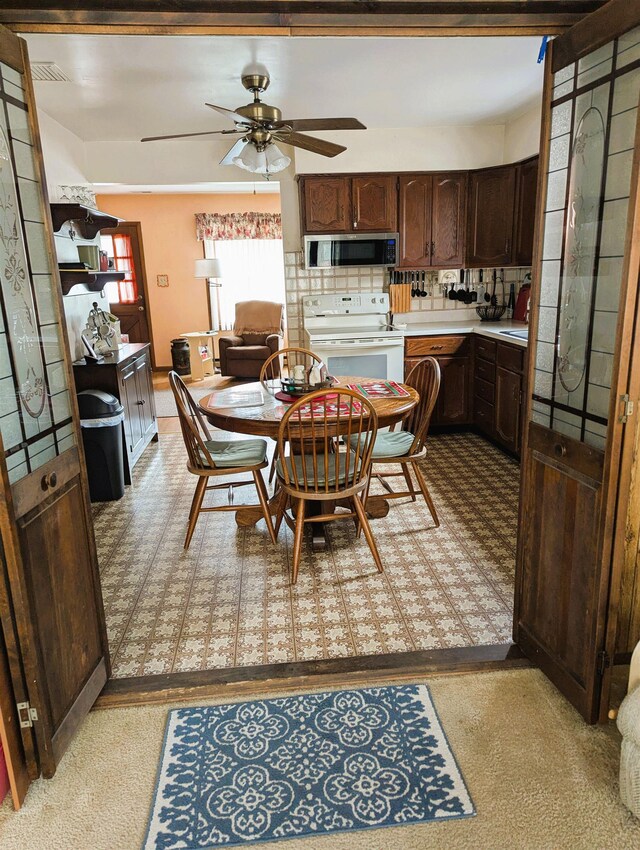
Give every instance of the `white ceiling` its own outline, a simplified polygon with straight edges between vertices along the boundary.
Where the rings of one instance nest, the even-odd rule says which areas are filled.
[[[134,193],[138,194],[155,193],[175,194],[192,193],[196,194],[203,193],[213,194],[220,193],[243,194],[277,194],[280,190],[279,181],[273,180],[267,181],[260,177],[257,181],[239,182],[225,181],[182,184],[141,184],[107,183],[93,182],[93,186],[98,194],[127,194]]]
[[[500,123],[521,113],[541,95],[543,66],[536,64],[540,38],[302,38],[187,36],[124,36],[27,34],[31,61],[55,61],[72,82],[35,82],[37,105],[83,140],[137,140],[144,136],[229,128],[231,123],[204,106],[206,100],[232,109],[252,99],[239,83],[242,71],[263,64],[273,80],[264,100],[281,108],[285,118],[356,116],[369,128],[389,128]]]

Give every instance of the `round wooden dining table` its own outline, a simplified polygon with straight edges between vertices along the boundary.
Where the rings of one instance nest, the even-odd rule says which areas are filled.
[[[275,397],[275,391],[266,390],[260,381],[235,385],[217,391],[200,399],[197,405],[209,423],[219,429],[256,437],[277,438],[283,412],[288,405]],[[377,413],[379,428],[392,426],[403,420],[417,405],[419,398],[417,391],[408,385],[399,384],[408,394],[395,397],[369,398]],[[264,400],[264,404],[253,406],[221,407],[217,397],[228,392],[249,393],[260,393]],[[372,519],[386,516],[389,510],[389,501],[382,496],[371,495],[367,502],[367,513]],[[261,508],[237,508],[236,521],[239,526],[254,526],[262,517]],[[322,549],[326,541],[323,523],[313,524],[313,539],[314,549]],[[361,383],[373,380],[368,378],[342,376],[337,378],[334,387]],[[275,515],[277,498],[271,497],[270,506]]]

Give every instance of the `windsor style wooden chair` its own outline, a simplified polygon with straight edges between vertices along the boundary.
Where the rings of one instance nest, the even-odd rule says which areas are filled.
[[[378,434],[372,450],[372,468],[366,492],[367,497],[371,479],[377,478],[387,492],[383,495],[387,500],[410,496],[412,501],[416,501],[417,493],[411,476],[413,472],[420,492],[424,498],[436,527],[440,524],[435,506],[418,462],[426,456],[426,442],[430,421],[439,391],[441,379],[440,365],[434,357],[425,357],[415,365],[405,380],[406,385],[414,388],[419,395],[418,403],[401,424],[400,430]],[[407,486],[406,491],[394,491],[386,479],[403,475]],[[387,471],[391,465],[401,465],[401,471]],[[351,438],[350,446],[354,449],[357,438]]]
[[[303,365],[306,376],[314,364],[321,365],[322,361],[320,357],[310,350],[299,347],[287,347],[276,352],[267,359],[261,368],[259,380],[267,392],[274,394],[282,389],[281,383],[282,377],[292,377],[296,366]],[[269,476],[270,483],[273,479],[279,454],[277,445],[273,455]]]
[[[352,518],[363,531],[379,572],[384,570],[364,507],[363,497],[367,487],[372,451],[378,428],[376,411],[370,401],[359,394],[338,386],[335,391],[320,390],[303,397],[292,405],[283,416],[278,435],[279,459],[276,466],[280,492],[276,520],[276,537],[283,519],[294,531],[294,542],[291,579],[293,584],[297,582],[304,526],[308,523],[328,522]],[[339,500],[345,500],[352,507],[350,511],[334,513],[334,505]],[[314,503],[323,512],[309,513],[307,507],[309,502]],[[340,441],[344,441],[345,450],[336,450]],[[291,455],[284,454],[288,443],[292,449]],[[355,438],[354,448],[348,448]]]
[[[263,438],[235,440],[213,440],[201,412],[183,381],[176,372],[170,371],[169,376],[170,385],[176,402],[183,439],[187,450],[189,471],[198,477],[190,511],[184,548],[188,550],[200,512],[233,511],[248,507],[258,507],[258,505],[236,505],[231,502],[234,487],[255,485],[260,507],[272,541],[277,542],[268,503],[268,494],[261,470],[267,467],[267,441]],[[207,490],[227,489],[229,493],[229,504],[211,507],[201,507]],[[251,472],[252,480],[239,480],[208,485],[210,478]]]

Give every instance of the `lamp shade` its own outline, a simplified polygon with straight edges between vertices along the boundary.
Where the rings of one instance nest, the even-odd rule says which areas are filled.
[[[219,259],[214,258],[195,259],[194,276],[196,278],[221,278],[221,263]]]
[[[267,176],[272,173],[276,173],[288,167],[291,161],[274,143],[269,144],[266,149],[258,150],[254,144],[248,143],[242,150],[239,155],[233,158],[232,163],[237,166],[253,173],[259,173]]]

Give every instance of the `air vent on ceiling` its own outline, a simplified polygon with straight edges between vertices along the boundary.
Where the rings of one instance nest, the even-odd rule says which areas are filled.
[[[55,62],[33,62],[31,65],[32,78],[36,81],[62,82],[71,81],[65,73]]]

